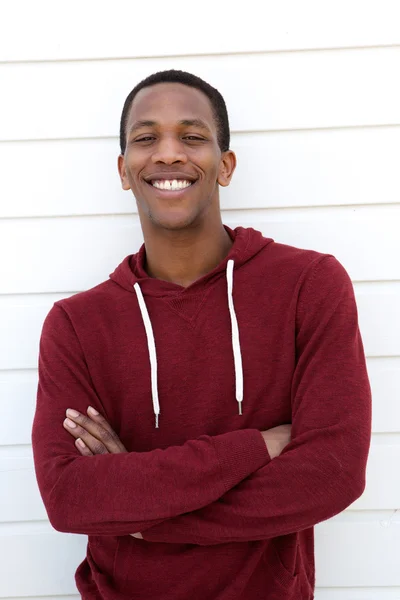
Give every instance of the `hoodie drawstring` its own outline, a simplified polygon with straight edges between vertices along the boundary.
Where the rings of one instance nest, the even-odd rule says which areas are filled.
[[[141,289],[138,283],[134,283],[134,288],[137,296],[141,314],[143,320],[147,338],[148,347],[151,369],[151,384],[153,404],[153,408],[155,416],[155,427],[159,428],[159,419],[160,409],[158,393],[157,378],[157,360],[154,336],[150,319]]]
[[[239,414],[242,415],[243,387],[243,375],[242,360],[239,336],[238,324],[233,302],[233,276],[234,260],[228,260],[226,273],[227,277],[228,302],[231,321],[232,344],[234,360],[235,376],[235,381],[236,399],[238,403],[239,410]]]
[[[233,302],[233,276],[234,262],[231,258],[227,263],[226,275],[227,279],[227,285],[228,303],[231,322],[232,345],[234,361],[236,399],[238,403],[239,411],[239,415],[242,415],[243,387],[243,375],[242,358],[240,344],[238,324]],[[135,282],[134,287],[138,300],[140,310],[146,333],[150,361],[151,373],[151,388],[152,392],[153,408],[155,416],[155,427],[159,428],[159,418],[160,410],[157,380],[157,358],[153,330],[145,302],[139,284]]]

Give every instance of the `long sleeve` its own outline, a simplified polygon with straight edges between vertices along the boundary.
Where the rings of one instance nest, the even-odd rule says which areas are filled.
[[[93,535],[126,535],[180,514],[194,511],[215,501],[227,491],[270,460],[264,441],[259,431],[248,429],[212,436],[204,435],[181,445],[151,451],[101,455],[86,457],[79,454],[72,437],[63,427],[66,409],[70,407],[85,413],[89,404],[105,414],[104,408],[94,388],[81,346],[70,319],[61,306],[54,304],[44,323],[40,340],[38,393],[32,436],[35,467],[38,484],[50,521],[55,529],[66,532]]]
[[[334,257],[325,256],[310,269],[299,288],[296,319],[296,366],[292,382],[292,441],[280,455],[251,475],[216,501],[201,509],[166,521],[145,531],[144,539],[149,541],[209,545],[221,543],[268,539],[306,529],[341,512],[361,495],[365,487],[365,473],[371,434],[371,395],[352,284],[345,270]]]

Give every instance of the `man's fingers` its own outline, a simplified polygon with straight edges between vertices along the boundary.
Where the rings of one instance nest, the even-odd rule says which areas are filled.
[[[113,454],[116,451],[123,452],[127,452],[125,447],[107,420],[98,412],[92,406],[88,406],[87,412],[91,419],[97,423],[103,429],[101,441],[103,442],[108,449],[111,445],[117,450],[113,450]]]
[[[82,427],[78,425],[74,421],[68,418],[64,420],[63,424],[65,428],[76,440],[81,439],[92,454],[104,454],[108,453],[108,451],[104,444]],[[76,447],[80,450],[79,443]]]
[[[89,448],[86,445],[81,438],[77,438],[75,441],[75,445],[83,456],[93,456],[93,454]]]
[[[110,431],[114,433],[111,427],[105,418],[96,410],[92,407],[90,406],[87,408],[87,412],[91,419],[92,419],[99,424],[105,429]]]
[[[76,438],[80,437],[94,454],[101,454],[107,452],[115,454],[118,453],[126,452],[125,448],[114,431],[104,418],[100,415],[93,415],[92,411],[88,411],[89,416],[84,415],[73,409],[67,409],[66,413],[67,419],[63,422],[66,429]]]
[[[104,431],[102,439],[103,443],[108,447],[108,443],[114,444],[117,449],[121,452],[126,452],[126,450],[119,438],[106,419],[99,413],[93,407],[89,406],[87,412],[90,418],[101,427]]]

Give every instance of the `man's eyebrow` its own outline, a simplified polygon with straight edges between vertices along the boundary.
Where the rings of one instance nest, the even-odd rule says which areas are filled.
[[[207,131],[211,131],[210,130],[206,123],[200,119],[183,119],[178,122],[178,124],[183,126],[190,127],[196,127]],[[129,135],[139,129],[147,127],[153,127],[157,126],[157,122],[152,120],[140,120],[133,123],[129,130],[128,135]]]
[[[154,127],[156,124],[156,122],[151,120],[140,120],[142,121],[137,121],[133,123],[129,130],[129,134],[135,131],[144,127]]]
[[[199,119],[186,119],[179,121],[179,124],[184,126],[201,128],[202,129],[209,131],[209,128],[205,122]]]

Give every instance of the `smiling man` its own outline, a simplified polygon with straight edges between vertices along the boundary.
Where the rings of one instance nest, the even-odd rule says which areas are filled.
[[[150,85],[144,87],[139,86],[127,97],[121,121],[121,154],[117,160],[123,188],[132,191],[136,199],[146,247],[146,270],[149,275],[186,287],[218,265],[227,255],[233,240],[222,225],[217,187],[229,185],[236,163],[235,155],[229,148],[229,126],[226,111],[222,111],[222,98],[210,87],[215,107],[201,89],[179,83],[161,83]]]
[[[33,448],[38,484],[52,525],[59,531],[89,535],[86,557],[76,571],[76,583],[83,600],[310,600],[315,596],[314,525],[344,510],[363,493],[371,427],[371,397],[352,284],[343,266],[331,255],[281,244],[250,228],[224,226],[219,206],[219,187],[229,185],[237,162],[230,145],[229,121],[221,93],[198,77],[181,71],[155,73],[137,85],[127,97],[121,117],[119,171],[123,189],[134,192],[145,243],[137,252],[126,257],[105,282],[54,304],[44,322],[40,343],[38,395],[33,431]]]

